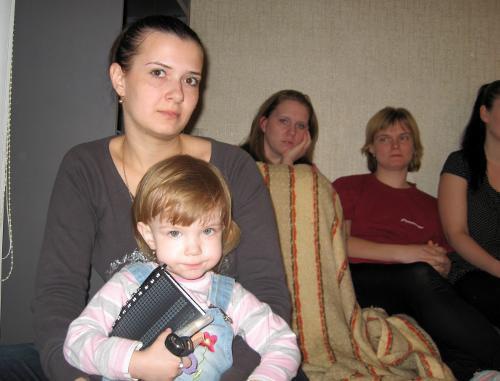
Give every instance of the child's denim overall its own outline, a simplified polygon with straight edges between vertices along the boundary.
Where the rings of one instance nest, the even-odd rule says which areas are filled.
[[[208,300],[209,302],[209,307],[206,313],[213,317],[213,322],[201,330],[205,336],[205,341],[206,345],[199,345],[195,350],[194,354],[198,362],[197,372],[189,375],[183,373],[175,379],[183,381],[188,380],[200,380],[202,381],[219,380],[224,372],[232,366],[232,343],[234,336],[230,321],[225,313],[231,299],[234,285],[234,279],[217,274],[213,274]],[[128,270],[133,274],[140,285],[152,271],[151,267],[142,263],[135,263],[128,266]],[[109,379],[103,378],[102,381],[110,381]]]

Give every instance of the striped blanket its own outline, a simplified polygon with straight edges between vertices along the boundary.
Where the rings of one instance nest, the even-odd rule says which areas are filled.
[[[259,168],[270,191],[278,223],[281,247],[294,309],[292,327],[298,336],[303,358],[303,369],[312,381],[321,380],[454,380],[452,373],[441,360],[437,348],[428,334],[406,315],[387,315],[384,310],[375,308],[360,309],[355,297],[346,255],[342,211],[339,199],[332,189],[329,181],[314,167],[303,165],[289,167],[285,165],[270,165],[259,163]]]

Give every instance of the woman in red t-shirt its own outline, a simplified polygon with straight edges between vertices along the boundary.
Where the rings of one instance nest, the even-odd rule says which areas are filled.
[[[419,170],[423,150],[416,121],[407,109],[386,107],[375,114],[367,124],[365,144],[361,150],[367,157],[370,173],[339,178],[333,184],[342,202],[348,239],[347,246],[352,276],[359,304],[363,307],[372,306],[383,307],[389,314],[404,313],[414,317],[436,342],[444,359],[459,380],[469,380],[478,369],[500,369],[500,336],[484,317],[459,297],[445,278],[450,268],[450,262],[447,256],[449,249],[442,231],[435,198],[419,190],[407,180],[408,172]]]

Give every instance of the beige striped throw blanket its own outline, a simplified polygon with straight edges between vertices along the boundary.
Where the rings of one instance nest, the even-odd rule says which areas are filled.
[[[452,373],[441,360],[436,346],[428,334],[406,315],[387,315],[382,309],[372,308],[361,309],[356,301],[346,255],[342,211],[339,199],[333,190],[329,181],[313,166],[303,165],[289,166],[258,163],[259,168],[270,191],[278,223],[282,253],[294,309],[292,327],[298,337],[303,357],[303,369],[311,380],[454,380]]]

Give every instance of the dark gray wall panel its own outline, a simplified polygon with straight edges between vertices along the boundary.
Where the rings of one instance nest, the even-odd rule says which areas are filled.
[[[30,304],[33,292],[35,270],[39,255],[48,202],[55,175],[61,158],[70,147],[78,143],[113,134],[116,123],[116,105],[108,79],[107,68],[108,51],[115,36],[119,33],[122,24],[123,0],[46,0],[42,1],[16,0],[14,48],[12,144],[12,196],[15,252],[15,267],[11,278],[2,284],[2,305],[0,327],[0,343],[14,343],[32,340],[32,319]],[[7,269],[9,262],[3,261],[4,273]]]

